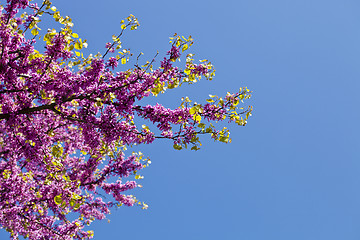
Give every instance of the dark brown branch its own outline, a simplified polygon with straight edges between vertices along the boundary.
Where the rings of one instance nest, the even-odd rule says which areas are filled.
[[[15,115],[26,114],[35,112],[45,110],[51,110],[55,107],[55,103],[54,103],[47,105],[43,105],[36,107],[22,109],[18,111],[10,113],[6,113],[0,114],[0,119],[6,119],[10,118],[11,115]]]
[[[0,94],[6,93],[21,92],[26,91],[22,89],[13,89],[11,90],[4,90],[0,91]]]

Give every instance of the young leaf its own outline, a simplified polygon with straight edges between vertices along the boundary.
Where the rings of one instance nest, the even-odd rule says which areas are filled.
[[[62,199],[61,195],[58,195],[54,197],[54,202],[58,205],[60,205],[62,203]]]

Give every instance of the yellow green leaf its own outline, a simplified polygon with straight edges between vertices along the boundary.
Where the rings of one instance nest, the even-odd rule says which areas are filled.
[[[121,61],[122,64],[126,64],[127,61],[126,58],[122,58]]]
[[[58,158],[62,156],[63,152],[63,147],[60,145],[56,145],[52,147],[52,155],[56,158]]]
[[[246,115],[246,119],[250,118],[248,117],[251,116],[251,112],[248,112]]]
[[[199,147],[195,146],[194,145],[191,149],[191,150],[195,150],[196,151],[200,149]]]
[[[74,210],[78,210],[80,207],[80,203],[78,203],[74,206]]]
[[[182,51],[184,51],[188,49],[188,45],[186,44],[185,44],[182,49]]]
[[[63,202],[62,201],[61,195],[58,195],[54,197],[54,202],[58,205],[59,205]]]
[[[126,25],[124,24],[122,24],[121,27],[121,29],[126,29]]]
[[[190,75],[191,71],[190,69],[185,69],[184,72],[185,74]]]
[[[77,38],[79,37],[77,33],[74,33],[73,32],[72,37]]]
[[[192,115],[196,113],[196,107],[192,107],[189,111],[190,114]]]
[[[37,34],[38,36],[39,32],[37,28],[35,28],[31,30],[32,35],[36,36]]]
[[[94,232],[92,230],[88,230],[90,231],[87,231],[89,237],[92,238],[94,236]]]
[[[173,148],[177,150],[181,150],[182,148],[182,146],[177,144],[175,144],[174,143]]]
[[[72,195],[73,199],[78,200],[82,199],[80,198],[82,197],[77,194],[73,193],[73,197]]]
[[[193,116],[193,118],[196,122],[200,123],[201,121],[201,116],[197,114]]]
[[[75,49],[79,50],[82,49],[82,45],[78,42],[76,42],[74,46],[75,48]]]

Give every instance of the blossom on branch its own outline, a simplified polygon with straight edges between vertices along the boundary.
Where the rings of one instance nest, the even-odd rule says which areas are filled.
[[[142,98],[159,95],[170,89],[197,82],[202,76],[211,81],[215,73],[212,64],[206,59],[195,65],[192,53],[186,55],[185,69],[173,65],[193,43],[192,38],[179,37],[176,33],[171,39],[171,48],[157,69],[154,65],[155,58],[141,66],[136,63],[134,67],[114,73],[115,68],[125,67],[132,55],[129,50],[122,48],[120,39],[126,29],[134,30],[140,25],[133,14],[121,22],[121,34],[112,37],[113,42],[106,43],[106,53],[86,56],[81,52],[88,44],[71,30],[73,25],[70,17],[63,17],[49,0],[42,1],[41,5],[25,0],[7,0],[5,6],[0,6],[0,201],[0,226],[10,232],[14,240],[20,235],[30,239],[91,239],[94,232],[83,229],[93,221],[104,219],[113,207],[140,205],[146,210],[147,205],[126,192],[139,186],[137,181],[143,178],[138,172],[150,164],[150,160],[139,153],[126,154],[126,149],[134,145],[149,144],[158,139],[166,139],[173,142],[175,150],[189,147],[197,151],[201,145],[199,135],[207,134],[217,141],[230,142],[229,131],[225,128],[218,130],[214,124],[225,120],[244,126],[251,113],[251,107],[246,108],[240,107],[242,102],[250,97],[250,91],[244,87],[234,94],[229,93],[223,98],[211,95],[205,104],[193,103],[187,96],[176,109],[167,108],[160,104],[152,105],[142,105]],[[49,15],[63,27],[59,30],[50,29],[37,41],[43,32],[40,27],[43,15]],[[136,117],[149,122],[149,126],[136,124]],[[44,44],[45,50],[41,52],[35,48],[35,44]]]

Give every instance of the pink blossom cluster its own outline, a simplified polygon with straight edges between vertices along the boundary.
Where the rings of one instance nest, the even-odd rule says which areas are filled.
[[[238,114],[236,112],[238,101],[251,97],[248,91],[241,91],[224,99],[220,98],[204,105],[192,104],[190,100],[175,109],[167,108],[160,104],[143,106],[140,101],[144,98],[157,95],[188,82],[190,73],[195,78],[212,76],[214,72],[210,63],[191,64],[191,69],[184,71],[174,65],[175,61],[181,57],[181,53],[186,50],[190,40],[183,40],[176,35],[170,50],[157,69],[153,65],[154,59],[143,66],[136,65],[131,69],[114,72],[123,57],[90,56],[86,58],[79,52],[84,44],[72,31],[70,19],[61,16],[48,0],[39,6],[26,0],[7,0],[0,16],[0,226],[10,232],[12,239],[17,239],[19,235],[32,239],[89,239],[93,237],[93,231],[86,231],[85,226],[97,219],[104,219],[112,207],[140,205],[144,205],[133,196],[124,193],[139,186],[136,181],[141,178],[138,172],[149,164],[139,153],[126,156],[125,151],[127,147],[140,144],[149,144],[158,139],[168,139],[173,141],[175,150],[190,144],[197,149],[201,144],[197,135],[202,134],[212,134],[214,139],[224,139],[223,132],[216,130],[212,123],[223,120],[227,118],[245,125],[247,117],[241,120],[239,115],[251,113],[246,110]],[[53,16],[55,20],[65,26],[58,32],[50,30],[44,35],[45,49],[42,53],[34,47],[37,40],[39,19],[45,12]],[[121,28],[138,26],[132,15]],[[150,124],[140,126],[136,124],[135,118],[141,118]],[[26,9],[29,13],[18,16],[19,9]],[[105,47],[109,48],[115,44],[108,43]],[[73,69],[78,64],[78,70]]]

